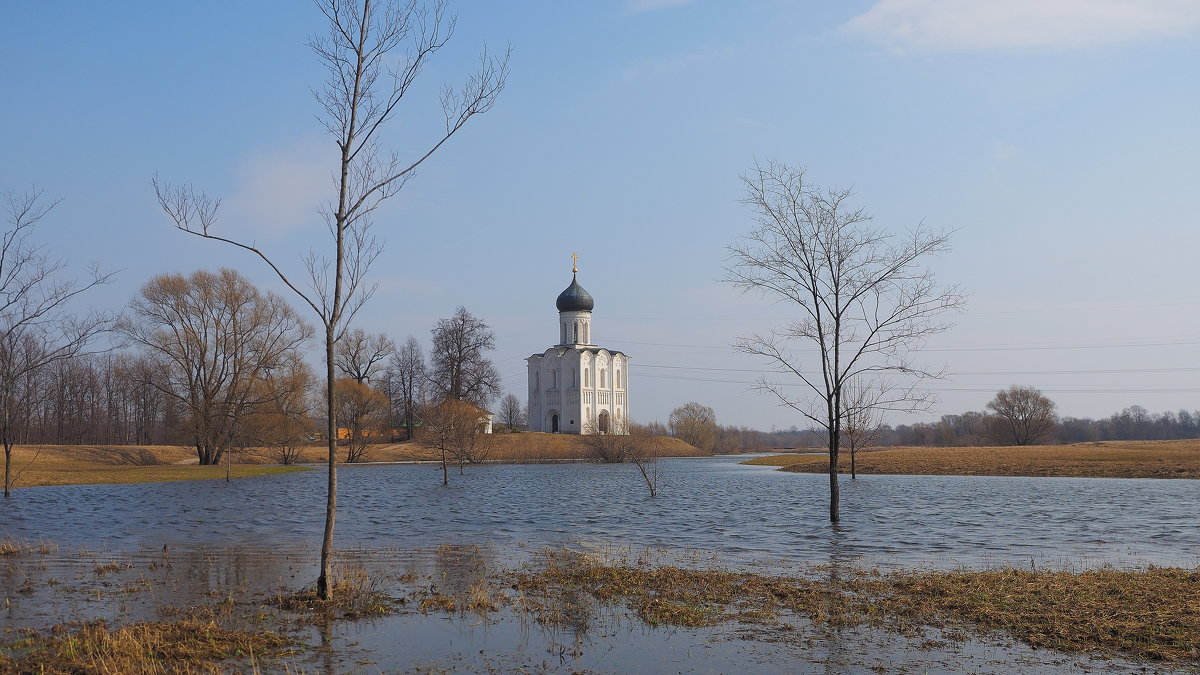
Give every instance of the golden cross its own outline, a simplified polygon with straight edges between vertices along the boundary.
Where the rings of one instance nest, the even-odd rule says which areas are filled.
[[[573,274],[577,273],[577,267],[576,263],[579,256],[573,252],[571,256],[573,260],[572,265],[572,270]]]

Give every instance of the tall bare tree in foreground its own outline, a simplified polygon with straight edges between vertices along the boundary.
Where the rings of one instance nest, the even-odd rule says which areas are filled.
[[[36,375],[46,367],[82,353],[96,336],[110,327],[111,319],[103,314],[71,315],[67,306],[78,295],[94,287],[108,282],[112,275],[103,273],[94,265],[88,269],[88,277],[83,281],[64,280],[59,277],[66,267],[66,261],[51,258],[44,247],[35,243],[31,237],[34,228],[58,202],[47,202],[41,190],[3,193],[3,207],[8,227],[0,236],[0,443],[4,448],[4,497],[10,497],[12,485],[12,450],[22,417],[17,413],[30,402],[22,397],[21,384],[34,380]]]
[[[1044,396],[1040,390],[1032,387],[1013,386],[999,392],[987,406],[994,414],[990,430],[998,443],[1017,445],[1033,445],[1048,437],[1057,424],[1057,416],[1054,402]]]
[[[326,516],[317,589],[320,598],[332,600],[332,558],[336,508],[335,345],[356,312],[375,290],[364,279],[382,247],[370,233],[372,215],[384,201],[398,193],[419,167],[474,116],[489,111],[504,86],[508,70],[508,55],[496,59],[483,52],[479,68],[457,92],[447,87],[441,97],[445,128],[410,160],[384,150],[380,135],[397,113],[410,88],[431,57],[446,45],[453,33],[455,20],[447,15],[444,1],[427,8],[414,0],[316,0],[329,26],[327,35],[314,38],[309,44],[330,75],[316,96],[323,110],[321,121],[338,148],[332,201],[323,210],[332,240],[322,254],[313,249],[303,260],[308,282],[296,282],[267,253],[253,245],[213,232],[219,201],[187,186],[173,187],[154,182],[160,205],[184,232],[238,246],[259,257],[315,312],[324,328],[326,367],[325,405],[327,413],[328,469]]]
[[[935,319],[940,313],[961,308],[965,298],[956,287],[940,288],[929,270],[922,268],[922,259],[948,251],[948,233],[936,233],[919,226],[898,236],[872,225],[870,215],[849,205],[850,190],[816,188],[805,181],[804,170],[771,161],[741,177],[747,194],[742,201],[754,210],[757,227],[731,247],[726,279],[744,292],[755,292],[785,304],[801,318],[778,330],[738,338],[735,345],[740,351],[767,359],[779,374],[795,379],[799,390],[765,376],[755,385],[826,431],[828,442],[831,522],[839,521],[838,460],[843,424],[845,384],[856,379],[885,392],[872,405],[873,410],[925,411],[931,402],[930,394],[917,388],[919,381],[944,375],[915,364],[911,355],[928,337],[949,327]],[[813,363],[802,363],[801,349],[812,356]]]

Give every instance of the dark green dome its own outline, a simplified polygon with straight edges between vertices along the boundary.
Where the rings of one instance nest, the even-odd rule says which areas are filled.
[[[574,311],[592,311],[594,306],[594,301],[591,295],[578,284],[574,274],[573,279],[569,287],[562,292],[558,297],[556,301],[557,310],[561,312]]]

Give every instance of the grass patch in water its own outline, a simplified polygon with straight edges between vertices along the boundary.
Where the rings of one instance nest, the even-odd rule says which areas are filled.
[[[59,625],[45,633],[24,630],[24,636],[0,649],[0,671],[18,673],[117,673],[226,672],[231,661],[248,664],[256,673],[259,660],[276,658],[288,650],[289,641],[275,632],[231,630],[212,622],[182,620],[178,621],[141,622],[110,630],[103,620]]]
[[[319,598],[314,588],[289,595],[282,595],[275,598],[273,604],[279,608],[291,612],[310,615],[313,620],[326,620],[330,618],[349,620],[390,615],[397,611],[397,606],[405,603],[405,599],[392,597],[378,588],[377,582],[364,566],[355,564],[346,566],[335,574],[332,602]]]
[[[58,548],[57,544],[49,541],[39,540],[32,542],[17,539],[9,537],[0,538],[0,557],[14,557],[26,554],[34,553],[42,555],[46,555],[56,552]]]
[[[715,570],[688,570],[670,566],[648,569],[625,563],[608,564],[572,551],[549,551],[540,569],[517,573],[514,585],[524,606],[539,614],[543,622],[567,621],[579,611],[565,612],[558,609],[577,604],[580,592],[602,602],[625,605],[648,624],[690,627],[709,626],[725,621],[737,621],[787,631],[784,614],[803,616],[814,624],[839,628],[869,626],[915,636],[928,627],[969,631],[976,634],[1000,631],[1030,646],[1072,653],[1095,653],[1177,663],[1200,663],[1200,571],[1154,567],[1138,571],[1103,569],[1077,572],[1004,569],[954,572],[910,571],[884,574],[859,570],[813,570],[814,577],[775,577]]]

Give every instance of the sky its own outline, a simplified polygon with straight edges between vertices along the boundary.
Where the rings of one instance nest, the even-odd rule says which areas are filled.
[[[436,136],[441,124],[438,91],[469,76],[483,50],[513,49],[508,84],[492,112],[471,120],[378,214],[376,228],[387,244],[370,275],[379,287],[355,325],[402,340],[412,334],[427,345],[433,324],[462,305],[493,327],[504,390],[526,398],[525,358],[557,342],[556,295],[570,283],[571,252],[579,253],[579,281],[594,297],[593,342],[630,354],[630,417],[665,421],[673,408],[692,400],[713,407],[720,423],[765,429],[806,426],[802,418],[750,387],[766,364],[729,347],[736,338],[794,320],[797,309],[738,292],[721,281],[729,247],[753,227],[738,177],[759,161],[774,160],[805,168],[815,184],[848,188],[881,228],[899,233],[917,224],[953,232],[951,252],[928,263],[939,279],[969,292],[967,308],[918,355],[919,362],[952,374],[928,385],[940,399],[927,413],[888,419],[895,425],[983,408],[998,390],[1013,384],[1041,388],[1065,416],[1102,417],[1134,404],[1156,411],[1200,408],[1200,298],[1195,260],[1200,249],[1200,4],[1189,0],[846,0],[599,0],[583,2],[457,0],[455,36],[426,69],[384,137],[385,147],[409,157]],[[191,185],[223,200],[217,230],[251,240],[295,272],[303,252],[329,242],[317,208],[329,199],[337,150],[315,118],[323,70],[305,43],[323,29],[323,16],[310,3],[291,1],[9,3],[0,22],[0,190],[43,189],[59,202],[36,235],[80,277],[90,260],[118,273],[114,282],[90,294],[81,305],[118,311],[154,275],[231,265],[266,289],[286,291],[262,264],[236,249],[180,233],[156,205],[150,179]]]

